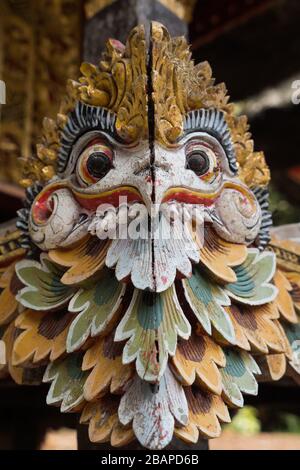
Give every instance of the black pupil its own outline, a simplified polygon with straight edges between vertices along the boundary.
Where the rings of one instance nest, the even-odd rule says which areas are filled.
[[[209,158],[205,152],[199,151],[193,151],[187,158],[187,168],[193,171],[198,176],[200,176],[204,174],[208,171],[209,167]]]
[[[94,152],[88,157],[87,164],[87,168],[89,173],[93,176],[97,178],[101,178],[105,176],[111,168],[111,161],[109,157],[105,154],[101,152]]]

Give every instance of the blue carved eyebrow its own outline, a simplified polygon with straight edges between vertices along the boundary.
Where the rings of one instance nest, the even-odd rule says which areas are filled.
[[[263,251],[266,247],[271,239],[270,233],[270,229],[273,225],[272,214],[269,208],[269,189],[266,187],[256,187],[252,189],[252,190],[261,208],[262,219],[259,233],[257,238],[257,242],[256,244],[259,250]]]
[[[236,155],[233,143],[231,138],[229,129],[223,111],[212,108],[210,109],[200,109],[189,112],[184,118],[184,128],[185,134],[187,134],[198,131],[210,134],[218,140],[224,149],[227,157],[230,170],[235,174],[237,174],[238,168],[236,159]]]
[[[116,115],[110,111],[104,108],[95,106],[87,105],[79,101],[76,105],[75,110],[70,113],[66,124],[62,131],[61,135],[60,146],[58,154],[58,172],[62,173],[66,168],[73,146],[79,137],[88,131],[97,130],[104,131],[114,137],[115,137],[115,129]]]

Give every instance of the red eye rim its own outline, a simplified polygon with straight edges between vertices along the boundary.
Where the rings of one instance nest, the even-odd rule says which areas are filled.
[[[101,138],[97,137],[93,139],[84,147],[83,151],[84,151],[88,148],[94,145],[99,144],[104,145],[102,144],[107,145],[107,141],[103,138]]]
[[[187,143],[185,150],[186,162],[188,162],[188,157],[193,153],[199,151],[199,153],[206,153],[209,163],[208,170],[204,173],[200,175],[195,174],[198,178],[203,180],[208,183],[209,181],[215,179],[220,169],[220,163],[214,148],[206,141],[192,140]],[[215,162],[216,163],[212,164],[212,158],[214,158]],[[213,157],[209,155],[212,153]]]
[[[101,177],[96,177],[92,175],[89,171],[87,167],[87,162],[90,156],[94,153],[102,153],[108,157],[111,163],[111,169],[113,166],[112,164],[114,156],[113,150],[109,144],[108,144],[106,139],[101,138],[97,137],[89,142],[83,150],[80,155],[77,163],[77,173],[80,180],[84,184],[92,184],[102,179],[105,175]],[[94,147],[94,152],[92,151]]]

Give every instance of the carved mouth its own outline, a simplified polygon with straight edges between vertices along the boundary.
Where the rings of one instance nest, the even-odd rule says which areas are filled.
[[[102,204],[109,204],[117,208],[120,204],[120,198],[126,198],[127,203],[139,202],[143,202],[142,196],[136,188],[132,186],[121,186],[108,191],[104,191],[103,193],[92,194],[88,194],[84,193],[78,191],[73,188],[70,188],[75,198],[80,205],[86,209],[94,211]]]
[[[205,193],[201,191],[193,190],[187,188],[181,187],[172,187],[168,189],[163,196],[162,203],[172,200],[184,203],[191,204],[201,204],[208,207],[214,204],[220,195],[222,191],[226,188],[230,189],[234,189],[238,191],[243,195],[248,196],[248,193],[244,187],[234,182],[228,181],[224,181],[220,188],[215,192],[211,193]]]
[[[205,194],[201,192],[189,190],[185,188],[179,187],[174,187],[167,190],[163,198],[162,203],[167,202],[172,200],[188,204],[201,204],[205,206],[211,206],[216,200],[219,195],[219,192],[210,194],[209,193]]]
[[[51,208],[48,204],[53,193],[59,189],[67,188],[71,191],[74,197],[81,206],[89,211],[94,211],[102,204],[110,204],[115,207],[118,207],[120,202],[120,198],[124,197],[128,203],[137,202],[143,202],[143,198],[138,189],[132,186],[120,186],[104,192],[95,194],[84,193],[70,186],[68,182],[64,181],[61,182],[57,182],[44,188],[38,195],[33,203],[33,208],[35,219],[41,223],[45,222],[51,214]]]

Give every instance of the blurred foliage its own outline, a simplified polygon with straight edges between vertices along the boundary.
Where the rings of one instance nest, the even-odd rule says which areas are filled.
[[[240,434],[249,436],[254,435],[260,432],[261,428],[257,410],[253,407],[249,406],[245,406],[245,407],[238,411],[232,420],[230,424],[226,426],[226,428]]]
[[[283,432],[287,433],[300,434],[300,416],[290,413],[283,413],[281,412],[277,413],[274,409],[271,413],[267,410],[263,411],[264,418],[263,419],[264,424],[263,429],[261,424],[258,410],[255,408],[250,406],[246,406],[237,412],[233,418],[231,423],[223,427],[243,436],[252,436],[262,432]]]
[[[300,434],[300,417],[296,415],[289,413],[280,413],[279,418],[278,424],[275,430],[276,431]]]
[[[300,222],[300,207],[290,202],[285,194],[281,192],[272,184],[270,186],[270,210],[272,211],[273,217],[274,226]]]

